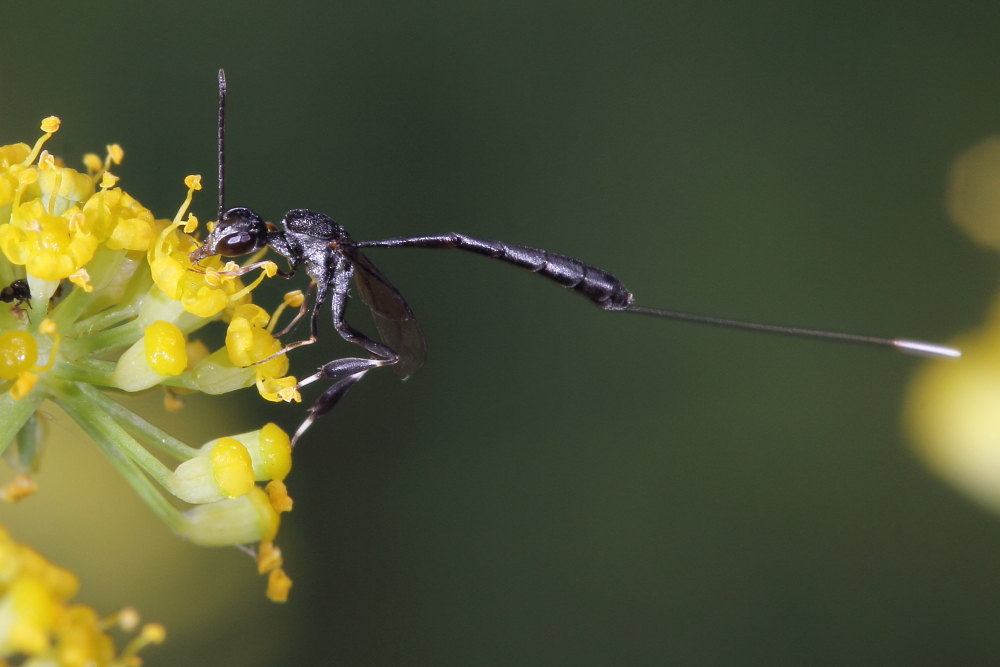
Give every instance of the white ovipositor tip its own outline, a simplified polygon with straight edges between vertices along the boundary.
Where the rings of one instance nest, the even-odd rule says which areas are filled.
[[[961,351],[956,348],[940,344],[917,340],[903,339],[894,339],[893,345],[902,351],[911,354],[922,356],[936,357],[957,358],[962,356]]]

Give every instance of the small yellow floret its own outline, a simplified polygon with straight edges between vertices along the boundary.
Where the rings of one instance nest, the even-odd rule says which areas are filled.
[[[256,383],[260,397],[273,402],[301,402],[301,395],[298,389],[296,376],[273,377],[258,372]],[[265,368],[271,363],[270,361],[260,365]],[[274,359],[284,359],[283,355]]]
[[[304,293],[300,290],[294,290],[283,295],[283,303],[288,306],[293,307],[300,307],[304,300]]]
[[[124,607],[116,613],[111,616],[107,625],[116,625],[123,630],[127,632],[131,632],[137,628],[141,619],[138,611],[133,607]]]
[[[96,173],[102,169],[102,162],[98,155],[92,153],[88,153],[83,156],[83,163],[88,172]]]
[[[220,490],[227,496],[232,498],[244,495],[254,487],[254,476],[250,454],[241,442],[231,437],[224,437],[219,439],[209,454],[212,474]]]
[[[292,585],[292,581],[287,575],[281,567],[271,570],[268,577],[267,592],[267,597],[274,602],[287,602],[289,591]]]
[[[155,644],[161,644],[166,638],[166,631],[163,625],[156,623],[148,623],[142,627],[141,635],[147,642]]]
[[[0,334],[0,379],[9,380],[14,379],[17,375],[34,367],[38,357],[37,343],[32,335],[22,330],[9,330]]]
[[[90,278],[89,274],[85,268],[81,268],[68,276],[68,279],[75,285],[83,289],[87,293],[92,292],[94,288],[90,283]]]
[[[268,496],[268,499],[273,509],[279,513],[292,511],[293,505],[293,501],[287,492],[287,486],[281,481],[273,480],[266,485],[265,490]]]
[[[146,360],[150,367],[159,374],[173,376],[183,372],[187,364],[187,356],[184,335],[176,325],[166,321],[158,320],[145,328],[143,341]]]
[[[104,172],[101,178],[100,187],[103,189],[111,188],[115,186],[120,179],[112,173],[108,172]]]
[[[263,540],[258,546],[256,559],[259,574],[263,574],[281,566],[283,562],[281,551],[274,543],[273,540]]]
[[[40,128],[43,132],[50,133],[55,133],[59,128],[61,124],[61,120],[56,116],[50,116],[45,118],[41,121]]]
[[[123,148],[118,144],[111,144],[107,146],[108,157],[113,164],[118,165],[122,163],[124,156]]]

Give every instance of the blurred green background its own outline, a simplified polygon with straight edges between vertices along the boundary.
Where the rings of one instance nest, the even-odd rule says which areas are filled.
[[[1000,519],[974,506],[928,473],[910,452],[899,422],[901,395],[920,361],[878,350],[787,340],[602,312],[526,273],[462,253],[402,250],[370,255],[403,290],[424,326],[431,350],[427,366],[403,385],[389,372],[373,374],[301,441],[289,487],[297,502],[279,536],[295,586],[287,606],[268,604],[249,561],[233,550],[208,551],[178,541],[146,510],[84,439],[52,446],[38,496],[0,514],[16,535],[83,577],[82,599],[106,609],[129,603],[169,628],[168,644],[146,652],[147,664],[540,665],[996,664],[1000,659]],[[452,231],[568,252],[616,272],[646,305],[865,333],[944,339],[977,323],[996,288],[996,260],[948,224],[942,208],[951,158],[1000,126],[1000,6],[995,3],[608,2],[214,3],[113,2],[3,3],[6,48],[0,62],[0,142],[32,140],[43,115],[63,117],[53,149],[70,159],[116,140],[126,148],[122,186],[161,216],[170,216],[183,196],[183,175],[214,173],[215,71],[224,65],[230,78],[228,203],[250,205],[273,220],[294,206],[327,211],[359,238]],[[190,400],[179,417],[150,413],[195,444],[272,418],[293,429],[304,408],[266,405],[248,390],[222,416],[211,401]],[[354,352],[331,335],[295,362],[298,374],[331,357]],[[194,206],[203,220],[214,215],[211,186]]]

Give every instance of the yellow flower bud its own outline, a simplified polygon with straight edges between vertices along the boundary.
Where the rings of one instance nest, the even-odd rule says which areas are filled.
[[[143,338],[144,350],[147,362],[152,369],[162,375],[177,375],[184,371],[187,364],[187,356],[184,335],[177,326],[169,322],[159,320],[146,327]]]
[[[226,437],[218,440],[209,453],[209,459],[211,463],[212,474],[221,491],[229,498],[245,495],[254,485],[254,476],[251,458],[247,449],[237,439]]]

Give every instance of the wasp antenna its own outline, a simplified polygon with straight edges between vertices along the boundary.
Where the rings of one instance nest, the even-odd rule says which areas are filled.
[[[217,137],[217,167],[218,213],[217,222],[221,220],[224,210],[225,158],[224,154],[225,134],[225,112],[226,90],[226,81],[224,69],[220,68],[218,72],[218,114]]]

